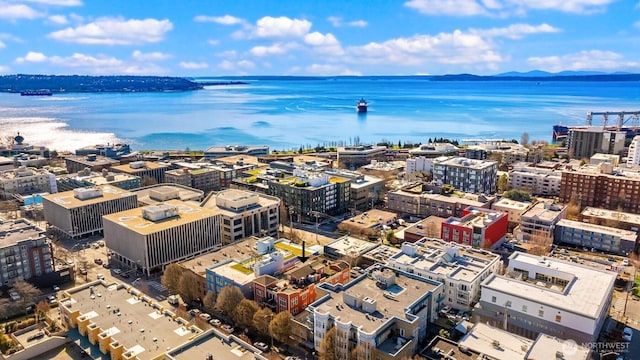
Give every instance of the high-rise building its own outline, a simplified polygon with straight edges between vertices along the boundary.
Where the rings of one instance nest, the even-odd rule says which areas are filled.
[[[596,153],[615,154],[621,153],[624,149],[626,133],[621,131],[612,131],[606,130],[602,127],[594,126],[584,128],[570,128],[567,140],[567,148],[569,156],[575,159],[589,158]]]
[[[636,135],[631,142],[628,151],[628,155],[627,164],[636,165],[640,165],[640,135]]]

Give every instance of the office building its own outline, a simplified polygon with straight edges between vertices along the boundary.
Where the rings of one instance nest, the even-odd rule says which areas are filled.
[[[29,280],[33,278],[52,273],[54,269],[53,251],[50,242],[46,236],[45,231],[24,220],[20,219],[11,221],[0,221],[0,285],[5,286],[12,286],[17,280]]]
[[[387,157],[387,146],[359,145],[355,146],[338,147],[337,152],[337,158],[338,166],[342,168],[352,169],[356,169],[362,166],[369,164],[374,160],[379,161],[385,161]]]
[[[102,216],[122,211],[136,208],[138,204],[136,195],[128,191],[107,185],[89,188],[80,188],[64,192],[46,195],[42,197],[44,215],[45,219],[58,234],[73,238],[100,233],[104,230]]]
[[[102,185],[109,185],[126,190],[136,189],[140,187],[140,177],[135,176],[124,173],[114,173],[104,169],[99,172],[92,172],[90,169],[86,168],[77,173],[60,175],[56,177],[56,180],[58,191],[62,192],[72,190],[77,188],[101,186]]]
[[[452,186],[458,191],[482,194],[492,194],[496,192],[497,170],[497,162],[490,160],[476,160],[459,157],[453,157],[438,162],[434,162],[433,169],[433,180],[437,183],[442,185],[447,184]]]
[[[125,164],[111,166],[111,171],[118,173],[125,173],[131,175],[140,177],[142,179],[142,183],[145,183],[145,178],[152,179],[156,184],[164,183],[164,173],[168,170],[169,166],[165,164],[147,161],[135,161]]]
[[[111,166],[120,164],[120,162],[111,158],[93,154],[82,156],[65,156],[65,165],[68,173],[75,173],[80,172],[87,169],[92,172],[100,172],[104,169],[108,170]]]
[[[182,261],[216,249],[221,248],[221,215],[214,211],[200,207],[195,204],[173,199],[160,204],[118,212],[103,216],[104,228],[104,237],[107,245],[113,253],[112,258],[131,268],[135,268],[149,275],[151,272],[162,271],[169,264]]]
[[[10,200],[14,198],[14,195],[30,195],[40,193],[57,193],[57,188],[55,176],[47,170],[21,166],[16,169],[0,172],[0,200]]]
[[[97,155],[113,159],[119,159],[127,156],[131,154],[130,146],[127,144],[111,144],[107,143],[106,145],[102,144],[92,145],[94,146],[88,146],[75,150],[75,155],[80,156]]]
[[[571,339],[580,342],[596,342],[608,315],[611,302],[616,273],[592,267],[553,258],[542,257],[515,251],[509,258],[507,275],[492,274],[482,284],[480,300],[475,308],[474,315],[476,321],[503,328],[512,333],[534,339],[541,333],[565,339]]]
[[[637,232],[599,225],[570,220],[566,219],[562,219],[556,224],[554,242],[560,244],[566,244],[577,247],[597,250],[627,256],[636,249]]]
[[[257,157],[261,156],[265,156],[269,155],[269,146],[266,145],[262,146],[255,146],[233,145],[229,145],[225,146],[213,146],[207,149],[204,153],[205,159],[209,160],[217,158],[238,155],[248,155]]]
[[[508,217],[506,213],[489,209],[469,207],[463,211],[463,216],[459,218],[455,217],[449,217],[442,223],[441,236],[443,240],[485,249],[493,249],[499,245],[504,239],[506,235],[508,226]]]

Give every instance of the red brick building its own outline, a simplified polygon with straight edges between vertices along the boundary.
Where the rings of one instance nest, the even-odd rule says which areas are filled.
[[[487,249],[494,248],[497,242],[505,237],[508,229],[508,215],[504,212],[482,208],[472,207],[468,207],[463,212],[463,216],[459,218],[453,217],[448,218],[442,223],[441,232],[441,238],[446,241]]]
[[[640,177],[634,176],[625,176],[621,174],[614,173],[612,169],[610,174],[605,166],[600,172],[583,170],[573,171],[575,170],[564,171],[562,174],[559,197],[561,202],[568,203],[571,201],[577,202],[581,209],[585,207],[593,207],[632,213],[636,214],[640,213]]]

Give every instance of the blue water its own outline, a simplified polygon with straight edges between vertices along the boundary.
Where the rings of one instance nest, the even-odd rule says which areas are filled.
[[[387,291],[395,295],[397,295],[404,291],[405,289],[402,287],[396,284],[393,285],[385,289]]]
[[[428,138],[443,137],[461,140],[467,138],[502,138],[519,140],[523,132],[527,132],[531,140],[551,140],[552,124],[584,125],[587,111],[601,111],[640,110],[640,88],[636,82],[538,82],[526,81],[492,82],[430,81],[418,77],[384,78],[360,78],[296,79],[245,79],[249,85],[210,86],[203,90],[190,92],[107,94],[65,94],[48,97],[24,97],[14,94],[0,94],[0,140],[19,131],[29,143],[59,150],[72,150],[79,147],[101,143],[127,142],[135,149],[150,149],[203,150],[211,146],[233,144],[268,145],[273,149],[289,149],[356,142],[426,142]],[[369,102],[369,113],[356,114],[355,105],[362,96]]]

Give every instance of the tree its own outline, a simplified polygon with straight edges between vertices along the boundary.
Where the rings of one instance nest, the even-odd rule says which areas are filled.
[[[337,360],[339,359],[338,355],[336,351],[336,330],[333,326],[325,335],[320,343],[319,350],[319,360]]]
[[[366,360],[371,358],[371,349],[372,345],[364,342],[360,342],[351,352],[350,360]]]
[[[36,306],[35,311],[36,321],[45,319],[47,313],[49,312],[50,308],[49,303],[45,300],[41,300]]]
[[[234,315],[234,311],[240,302],[245,299],[244,295],[238,287],[232,286],[223,287],[218,296],[216,302],[216,308],[220,309],[225,315],[232,319],[233,319]]]
[[[31,284],[23,280],[19,280],[14,283],[13,290],[17,292],[21,297],[20,302],[23,308],[26,312],[26,307],[29,302],[30,305],[33,301],[33,299],[41,294],[41,291]]]
[[[526,146],[528,145],[529,141],[529,134],[527,132],[523,132],[521,136],[521,142],[520,140],[521,145]]]
[[[161,278],[161,284],[167,288],[171,294],[178,294],[180,289],[180,283],[182,275],[183,270],[184,269],[177,264],[173,263],[168,265],[165,270]]]
[[[271,321],[275,315],[269,308],[265,307],[265,308],[259,310],[254,313],[253,320],[253,326],[261,335],[265,336],[269,336],[269,325]]]
[[[499,178],[497,183],[497,187],[499,192],[503,192],[508,190],[508,177],[506,174],[502,174]]]
[[[202,301],[203,301],[203,307],[210,312],[213,312],[215,309],[216,301],[216,297],[214,293],[208,290],[205,296]]]
[[[525,191],[521,190],[517,190],[513,189],[515,190],[510,190],[506,191],[503,193],[503,197],[506,198],[514,200],[514,201],[527,202],[531,201],[531,194]]]
[[[255,301],[246,299],[243,299],[237,306],[234,312],[233,319],[236,325],[245,328],[253,328],[253,319],[259,308]]]
[[[442,195],[449,195],[454,193],[455,191],[455,187],[449,184],[446,184],[442,186],[441,191],[440,191]]]
[[[289,343],[289,337],[291,334],[291,326],[290,322],[292,319],[292,315],[287,311],[282,311],[275,316],[269,325],[269,332],[271,336],[277,340],[282,343]]]
[[[201,300],[202,295],[199,289],[201,281],[199,275],[196,274],[189,270],[186,270],[182,272],[178,289],[179,289],[179,293],[186,302],[191,302],[195,300]]]

